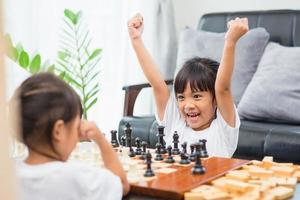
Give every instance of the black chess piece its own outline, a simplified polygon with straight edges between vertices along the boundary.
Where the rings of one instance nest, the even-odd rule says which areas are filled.
[[[180,151],[178,147],[179,140],[179,136],[176,130],[173,135],[173,140],[174,148],[172,150],[172,154],[175,155],[179,155],[180,153]]]
[[[196,150],[195,154],[196,156],[195,161],[195,165],[192,169],[192,174],[204,174],[206,171],[205,167],[202,165],[200,155],[200,145],[201,145],[200,143],[196,143],[195,146]]]
[[[207,149],[206,148],[206,144],[207,140],[205,139],[201,139],[203,140],[199,140],[200,144],[201,144],[200,153],[200,157],[203,158],[207,158],[208,156]]]
[[[161,147],[162,147],[160,143],[157,143],[156,145],[157,153],[155,158],[154,159],[154,160],[159,161],[163,160],[163,158],[160,152],[161,152]]]
[[[125,131],[126,139],[126,147],[129,147],[131,145],[132,135],[131,137],[132,131],[132,129],[130,124],[128,123],[126,123],[124,130]]]
[[[157,134],[158,138],[158,141],[161,145],[161,149],[160,153],[163,154],[167,153],[165,145],[165,142],[163,138],[165,136],[164,133],[164,128],[166,127],[162,126],[158,126],[158,136]]]
[[[121,144],[124,148],[126,145],[126,136],[124,135],[122,136],[121,137]]]
[[[191,144],[190,147],[191,152],[190,157],[190,161],[194,162],[195,161],[195,157],[196,157],[194,152],[195,148],[194,144]]]
[[[142,151],[141,146],[141,141],[139,137],[138,136],[135,140],[136,147],[135,154],[137,155],[141,155]]]
[[[167,148],[168,154],[168,156],[165,161],[167,163],[174,163],[175,161],[172,155],[172,147],[170,144]]]
[[[145,160],[146,158],[146,154],[147,142],[143,141],[142,140],[141,146],[142,144],[142,150],[141,154],[140,159]]]
[[[190,160],[188,158],[187,154],[186,154],[183,152],[182,151],[180,155],[181,159],[179,163],[184,165],[185,164],[189,164],[190,162]]]
[[[111,143],[114,148],[119,147],[119,144],[117,138],[117,131],[115,130],[111,130]]]
[[[151,167],[152,160],[151,162],[152,156],[149,150],[148,151],[146,154],[146,162],[147,166],[146,170],[144,174],[145,177],[151,177],[155,175]]]
[[[187,142],[185,142],[181,144],[182,150],[182,151],[185,155],[187,152]]]

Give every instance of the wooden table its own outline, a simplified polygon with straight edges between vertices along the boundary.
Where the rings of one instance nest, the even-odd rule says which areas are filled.
[[[240,167],[245,164],[249,163],[251,161],[245,160],[224,158],[212,157],[201,162],[206,169],[206,173],[202,175],[192,175],[191,171],[193,166],[188,166],[184,167],[178,166],[170,166],[177,169],[176,172],[168,174],[156,174],[157,178],[153,180],[149,181],[141,181],[137,183],[131,184],[131,190],[129,196],[123,199],[131,200],[136,199],[172,199],[176,200],[179,199],[183,199],[184,193],[200,185],[208,182],[214,179],[223,175],[227,172],[231,170],[236,169]]]

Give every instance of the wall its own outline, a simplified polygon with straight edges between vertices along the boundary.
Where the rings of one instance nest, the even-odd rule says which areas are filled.
[[[173,0],[173,3],[175,15],[175,19],[177,32],[181,30],[186,26],[192,27],[196,27],[198,20],[203,14],[211,12],[236,11],[260,10],[281,9],[300,9],[300,1],[298,0],[242,0],[244,1],[238,0],[225,0],[227,1],[215,0]]]

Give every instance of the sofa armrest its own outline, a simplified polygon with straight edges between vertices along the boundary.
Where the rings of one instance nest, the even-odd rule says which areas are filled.
[[[138,95],[143,88],[151,87],[151,85],[147,83],[142,83],[144,84],[129,85],[122,88],[125,92],[125,98],[124,103],[123,116],[133,116],[133,111],[135,102]],[[165,80],[166,84],[169,85],[173,84],[173,80]]]

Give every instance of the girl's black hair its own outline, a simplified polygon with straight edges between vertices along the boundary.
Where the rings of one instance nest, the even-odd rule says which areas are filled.
[[[62,119],[66,123],[71,122],[78,115],[82,116],[82,108],[80,98],[72,88],[66,83],[51,73],[40,73],[35,75],[34,75],[24,81],[19,88],[17,92],[18,98],[20,102],[21,122],[21,140],[30,148],[35,149],[35,145],[49,144],[51,148],[55,151],[52,141],[52,133],[55,122]]]
[[[183,66],[177,74],[174,82],[174,86],[175,94],[182,93],[183,93],[187,83],[190,83],[190,87],[192,91],[209,91],[213,95],[213,99],[215,99],[215,82],[218,69],[219,65],[219,63],[213,60],[207,58],[203,58],[195,57],[186,61]]]

